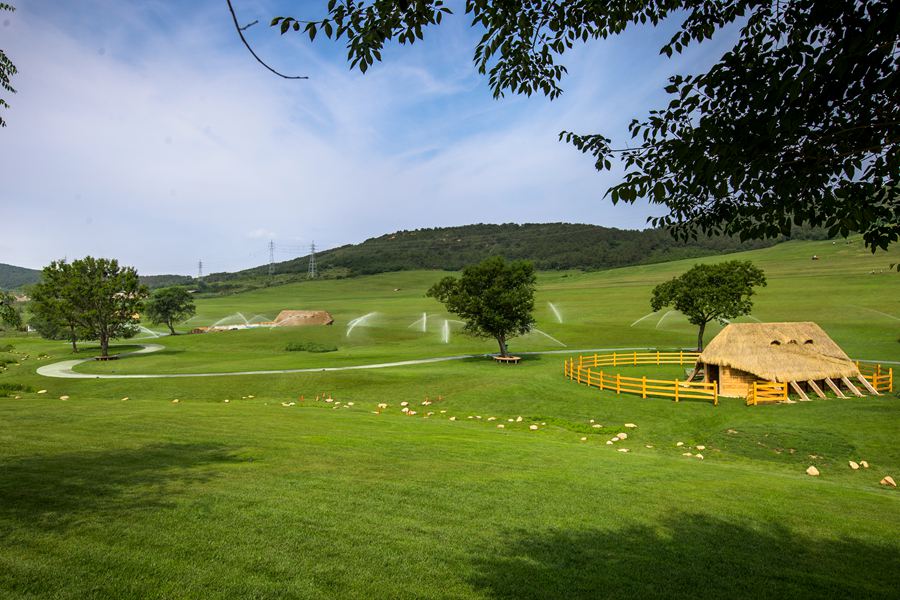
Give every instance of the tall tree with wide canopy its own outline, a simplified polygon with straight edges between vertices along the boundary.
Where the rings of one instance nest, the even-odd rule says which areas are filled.
[[[826,227],[832,235],[861,232],[868,248],[885,248],[900,239],[900,34],[900,3],[890,0],[638,0],[466,0],[464,11],[483,34],[474,51],[474,61],[480,73],[488,75],[493,94],[541,92],[553,100],[563,91],[559,84],[567,68],[557,60],[577,43],[610,37],[638,24],[656,25],[668,18],[682,18],[680,29],[660,51],[668,56],[716,36],[726,25],[741,24],[737,42],[705,73],[672,76],[665,90],[672,96],[668,105],[630,123],[633,143],[617,149],[605,135],[562,132],[560,137],[594,158],[597,170],[612,169],[615,156],[625,165],[624,179],[606,192],[613,202],[631,203],[643,198],[668,208],[664,216],[648,219],[653,225],[668,227],[679,239],[719,233],[740,235],[743,239],[772,237],[789,233],[792,223]],[[275,17],[271,23],[283,32],[303,32],[313,41],[319,33],[346,41],[350,66],[364,72],[378,60],[387,43],[411,44],[422,39],[426,28],[440,25],[451,12],[443,0],[328,0],[319,18]]]
[[[698,264],[680,276],[658,285],[652,290],[651,307],[656,312],[669,305],[687,317],[690,323],[698,326],[697,349],[703,351],[705,326],[713,320],[726,320],[749,314],[753,308],[751,299],[755,287],[767,285],[763,271],[748,261],[728,261],[715,264]]]
[[[72,285],[71,272],[71,265],[63,260],[58,260],[43,268],[40,282],[29,288],[30,301],[29,308],[31,315],[29,323],[44,339],[70,341],[73,352],[78,353],[78,340],[88,339],[89,334],[80,327],[75,312],[75,306],[66,299],[74,293],[68,287]]]
[[[193,298],[188,290],[182,287],[174,286],[155,290],[145,305],[145,313],[149,320],[155,324],[165,324],[169,329],[172,335],[176,334],[174,327],[176,323],[186,320],[195,314],[196,310]]]
[[[16,305],[16,299],[14,295],[6,292],[0,291],[0,325],[5,325],[18,330],[22,325],[22,320],[21,313]]]
[[[527,261],[506,262],[502,257],[491,257],[478,264],[464,268],[461,277],[445,277],[427,291],[427,296],[432,297],[443,303],[448,311],[457,315],[465,322],[463,332],[477,337],[494,338],[498,343],[501,357],[509,356],[507,344],[509,338],[528,333],[533,325],[534,293],[536,278],[532,264]]]

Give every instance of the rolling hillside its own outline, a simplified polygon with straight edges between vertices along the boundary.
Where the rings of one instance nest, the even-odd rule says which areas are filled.
[[[23,286],[35,283],[40,280],[40,271],[12,265],[0,263],[0,290],[9,290],[21,288]]]

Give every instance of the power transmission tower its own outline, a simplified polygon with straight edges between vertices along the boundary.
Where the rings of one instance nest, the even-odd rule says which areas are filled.
[[[309,260],[308,275],[308,279],[313,279],[317,277],[317,271],[316,258],[315,251],[316,251],[314,242],[312,242],[310,251]]]
[[[202,260],[198,260],[198,281],[203,279],[203,265]]]
[[[274,256],[274,241],[270,239],[269,246],[269,257],[268,274],[270,278],[274,275],[275,268],[274,261],[275,263]]]

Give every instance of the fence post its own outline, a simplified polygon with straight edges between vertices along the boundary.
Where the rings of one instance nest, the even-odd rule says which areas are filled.
[[[579,369],[581,369],[583,365],[583,355],[579,355]]]
[[[620,374],[617,373],[616,376],[616,393],[619,394],[620,392]]]
[[[656,363],[658,367],[660,364],[660,353],[658,349],[656,352]]]
[[[613,355],[613,365],[614,367],[617,366],[617,354],[614,350]]]
[[[595,367],[598,366],[598,354],[596,353],[594,353],[594,365]]]
[[[637,364],[637,353],[638,352],[634,351],[633,361],[633,365],[636,366]]]
[[[680,350],[679,353],[679,366],[682,366],[683,364],[683,350]]]
[[[646,383],[646,376],[642,376],[642,398],[646,398],[647,396]]]
[[[679,402],[679,380],[675,378],[675,403]]]
[[[599,388],[602,392],[604,388],[603,385],[603,371],[601,370],[599,374]]]
[[[893,392],[893,368],[891,367],[888,372],[889,384],[889,392]]]
[[[718,406],[718,382],[714,382],[713,384],[714,402],[714,406]]]

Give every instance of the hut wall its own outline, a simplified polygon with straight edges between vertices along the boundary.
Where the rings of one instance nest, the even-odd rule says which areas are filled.
[[[749,389],[752,383],[761,379],[755,375],[741,370],[728,367],[723,365],[719,367],[719,394],[724,396],[737,397],[744,397],[749,393]]]

